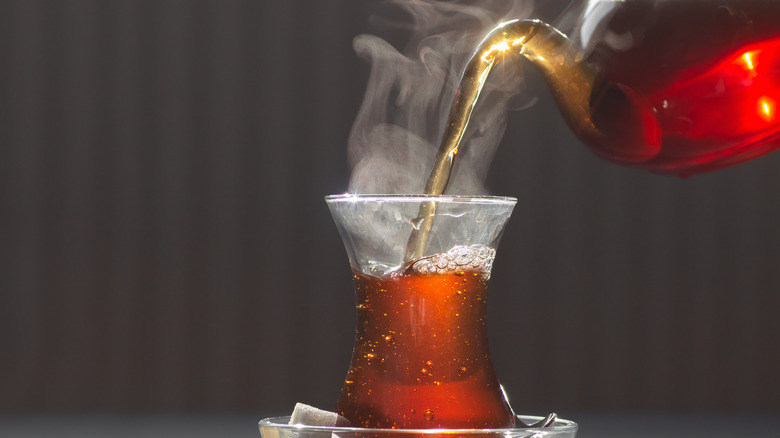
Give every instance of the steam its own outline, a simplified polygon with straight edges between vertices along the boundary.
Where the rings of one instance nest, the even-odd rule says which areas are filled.
[[[388,42],[376,36],[360,35],[354,39],[354,48],[358,55],[371,63],[371,72],[363,102],[350,134],[348,158],[352,171],[349,188],[350,193],[422,193],[461,74],[466,63],[483,37],[499,23],[511,19],[529,17],[532,5],[530,0],[483,0],[478,2],[421,0],[388,0],[389,5],[406,14],[408,21],[384,21],[380,24],[404,29],[408,41],[402,53]],[[505,130],[507,107],[512,97],[522,90],[521,77],[510,61],[492,73],[482,93],[460,147],[447,192],[451,194],[473,195],[486,193],[484,180],[497,146]]]

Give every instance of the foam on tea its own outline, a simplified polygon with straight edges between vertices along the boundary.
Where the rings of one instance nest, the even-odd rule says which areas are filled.
[[[409,269],[414,272],[420,274],[445,274],[449,272],[464,271],[468,271],[481,272],[488,280],[492,268],[492,264],[495,257],[495,250],[484,245],[477,244],[469,246],[455,246],[449,251],[422,258],[412,262]]]

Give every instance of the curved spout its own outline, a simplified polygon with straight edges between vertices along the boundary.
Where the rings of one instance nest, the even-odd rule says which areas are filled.
[[[514,20],[499,25],[482,41],[466,67],[454,100],[434,166],[425,188],[427,194],[442,194],[447,185],[453,161],[479,95],[494,65],[509,53],[523,56],[534,64],[542,73],[562,115],[576,136],[599,152],[607,154],[611,160],[635,163],[652,159],[660,150],[660,133],[655,117],[649,107],[638,94],[624,85],[611,83],[603,78],[585,59],[580,49],[558,30],[540,20]]]
[[[508,54],[522,55],[540,69],[563,117],[578,138],[593,148],[595,152],[613,161],[628,163],[641,163],[654,157],[659,153],[661,144],[660,130],[653,112],[640,96],[628,87],[605,80],[596,69],[586,62],[582,53],[566,36],[551,26],[539,20],[514,20],[499,25],[481,42],[465,69],[445,126],[441,143],[425,188],[425,194],[439,195],[444,193],[449,181],[454,160],[480,93],[493,67]],[[407,248],[406,261],[422,256],[435,215],[436,203],[426,202],[421,205]]]
[[[576,136],[585,143],[593,147],[595,152],[613,161],[625,163],[641,163],[657,156],[661,148],[661,134],[655,113],[639,94],[624,84],[610,82],[586,61],[584,53],[564,35],[556,29],[538,20],[508,22],[490,34],[488,38],[511,38],[514,34],[529,35],[517,43],[518,50],[514,52],[522,55],[540,69],[562,115]]]
[[[522,55],[536,66],[541,72],[562,115],[576,135],[581,138],[605,140],[605,135],[598,130],[591,117],[591,99],[599,81],[597,71],[584,61],[582,51],[563,34],[551,26],[538,20],[514,20],[501,25],[488,35],[477,50],[484,53],[480,58],[490,57],[499,59],[506,52]]]

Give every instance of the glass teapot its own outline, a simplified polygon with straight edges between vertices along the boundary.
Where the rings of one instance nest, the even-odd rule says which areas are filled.
[[[768,153],[780,145],[780,0],[589,0],[572,5],[556,24],[569,35],[539,20],[515,20],[501,24],[485,37],[467,66],[451,112],[437,161],[441,162],[453,157],[474,104],[491,69],[509,54],[522,55],[541,71],[564,118],[577,137],[601,157],[616,163],[671,175],[686,176],[734,165]]]

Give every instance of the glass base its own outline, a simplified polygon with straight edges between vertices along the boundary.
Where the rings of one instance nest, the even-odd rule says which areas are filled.
[[[373,438],[377,437],[388,438],[410,438],[415,435],[430,438],[440,435],[473,437],[486,436],[509,438],[523,438],[527,437],[540,438],[575,438],[578,426],[575,422],[563,419],[557,419],[552,426],[541,428],[472,429],[381,429],[342,427],[332,427],[297,425],[288,424],[290,416],[285,417],[276,417],[264,419],[259,422],[260,433],[262,438],[328,438],[332,437],[345,438]],[[542,417],[520,415],[516,417],[526,424],[532,424],[543,419]]]

